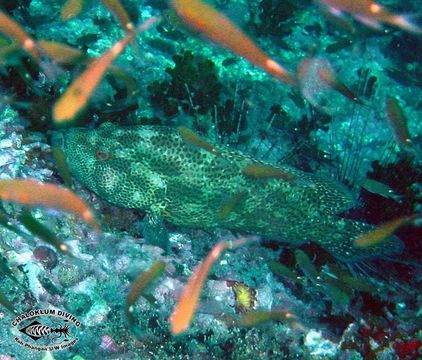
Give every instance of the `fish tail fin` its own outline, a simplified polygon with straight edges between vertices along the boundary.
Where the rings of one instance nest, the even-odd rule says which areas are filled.
[[[416,21],[415,20],[415,16],[411,14],[404,14],[400,15],[395,15],[392,19],[391,23],[396,26],[406,31],[416,34],[422,34],[422,25],[418,25]]]
[[[138,43],[137,43],[136,39],[136,35],[145,31],[161,21],[161,19],[162,18],[153,16],[148,19],[139,25],[135,27],[133,27],[132,23],[126,30],[126,37],[128,41],[132,46],[132,50],[136,58],[141,58],[141,54]]]
[[[354,15],[354,18],[361,23],[368,27],[377,31],[382,31],[383,28],[380,20],[376,18],[363,16],[358,15]]]

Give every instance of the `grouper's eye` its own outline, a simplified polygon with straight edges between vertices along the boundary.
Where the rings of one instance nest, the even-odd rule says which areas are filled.
[[[111,158],[112,154],[108,152],[101,149],[98,149],[96,152],[96,158],[101,161],[105,161]]]

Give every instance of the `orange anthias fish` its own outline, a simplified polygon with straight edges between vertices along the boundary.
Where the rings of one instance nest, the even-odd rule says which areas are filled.
[[[123,39],[114,44],[112,48],[95,61],[67,88],[65,92],[55,104],[53,108],[53,117],[56,122],[60,123],[73,120],[78,113],[86,106],[93,92],[102,79],[106,71],[114,60],[125,48],[129,42],[133,40],[134,36],[133,33],[128,33]]]
[[[303,60],[298,67],[297,76],[298,81],[302,95],[315,107],[322,111],[330,113],[333,109],[325,105],[330,102],[332,95],[331,90],[335,91],[345,97],[357,104],[364,105],[363,101],[358,98],[345,84],[338,79],[331,64],[326,58],[319,56],[310,56]]]
[[[261,50],[254,42],[226,17],[210,6],[199,0],[171,0],[172,5],[178,15],[190,28],[203,34],[215,42],[228,49],[234,53],[245,58],[253,64],[261,68],[274,77],[290,86],[296,86],[296,81],[295,77]]]
[[[21,49],[30,55],[50,81],[56,77],[60,70],[56,65],[52,63],[47,55],[37,41],[26,32],[21,25],[16,22],[10,17],[0,10],[0,35],[4,34],[16,43],[6,47],[6,53],[0,54],[1,58],[7,57],[9,54],[13,54],[17,50]]]
[[[139,274],[132,284],[128,296],[127,294],[126,305],[125,310],[127,319],[132,326],[134,318],[133,317],[131,309],[132,306],[144,291],[153,281],[164,273],[165,269],[165,263],[162,261],[155,261],[152,265],[148,270]]]
[[[17,203],[26,206],[38,206],[50,209],[66,212],[80,217],[97,231],[101,229],[95,220],[93,214],[86,203],[81,198],[71,191],[51,183],[42,183],[33,179],[2,179],[0,182],[0,200],[4,201]]]
[[[44,53],[46,54],[58,64],[74,64],[82,62],[90,58],[84,53],[80,50],[64,44],[58,42],[47,40],[39,40],[37,43]]]
[[[180,297],[170,318],[171,331],[174,336],[185,331],[189,326],[198,305],[200,294],[208,274],[212,266],[225,250],[234,248],[241,246],[250,241],[257,241],[257,237],[252,236],[248,238],[240,238],[233,241],[221,241],[214,246],[207,256],[204,261],[199,264],[194,271]]]
[[[129,32],[119,41],[115,43],[111,49],[106,52],[99,58],[91,63],[85,71],[67,88],[65,92],[55,104],[53,108],[53,117],[56,123],[61,123],[73,120],[76,116],[87,104],[92,94],[102,79],[105,73],[112,63],[116,58],[134,38],[136,34],[150,27],[160,19],[157,18],[151,18],[134,31]]]
[[[60,16],[61,20],[64,21],[71,19],[72,19],[78,16],[82,10],[85,4],[85,0],[67,0],[63,5],[61,9]]]
[[[19,45],[24,50],[30,54],[36,61],[40,62],[41,55],[35,41],[29,36],[21,26],[8,16],[0,10],[0,33],[1,33],[9,37]]]
[[[292,181],[296,180],[296,176],[295,176],[286,170],[281,169],[270,165],[255,162],[245,166],[242,170],[242,173],[247,176],[258,179],[278,178],[287,181]]]
[[[246,327],[251,327],[256,326],[269,321],[280,321],[289,323],[293,323],[298,321],[296,316],[292,313],[288,311],[279,310],[275,310],[269,311],[260,310],[258,311],[254,311],[246,313],[241,319],[241,324]]]
[[[132,21],[130,17],[122,5],[119,0],[101,0],[104,5],[109,8],[112,13],[116,16],[122,27],[124,29],[127,31],[133,31],[136,29],[135,28]]]
[[[420,215],[413,215],[409,216],[403,216],[392,220],[387,222],[368,232],[361,235],[354,240],[354,245],[357,247],[367,247],[376,245],[392,236],[400,227],[413,223],[420,218]]]
[[[321,80],[323,81],[333,89],[347,98],[356,103],[363,106],[363,103],[344,83],[339,80],[331,69],[328,66],[327,68],[323,68],[319,70],[319,75]]]
[[[391,12],[386,8],[376,2],[369,0],[317,0],[320,4],[328,9],[334,16],[342,16],[343,12],[348,13],[357,20],[373,28],[377,29],[381,29],[381,23],[385,23],[413,33],[422,34],[422,28],[412,23],[407,16],[395,14]]]
[[[129,16],[119,0],[101,0],[104,5],[116,16],[120,23],[123,28],[127,31],[134,31],[135,28]],[[60,16],[62,21],[72,19],[78,16],[86,5],[86,0],[67,0],[62,7]]]
[[[194,132],[188,128],[183,126],[179,126],[177,129],[185,142],[203,149],[217,156],[219,156],[218,150],[211,144],[207,141],[203,139],[198,135]]]
[[[400,201],[403,197],[404,196],[397,195],[395,191],[387,185],[373,179],[365,178],[360,182],[360,186],[367,191],[376,194],[385,198],[389,198],[394,200],[396,201]]]
[[[386,99],[386,111],[389,121],[394,133],[394,135],[399,146],[403,148],[410,148],[413,146],[407,124],[407,119],[397,99],[393,97],[388,96]]]
[[[60,239],[56,234],[45,225],[33,217],[30,212],[26,210],[18,219],[26,229],[30,231],[31,234],[36,236],[47,243],[53,246],[60,252],[67,255],[72,256],[74,255],[70,251],[68,246],[63,242]]]

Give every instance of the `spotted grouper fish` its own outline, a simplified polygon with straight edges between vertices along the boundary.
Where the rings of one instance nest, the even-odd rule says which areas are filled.
[[[343,218],[338,214],[352,207],[354,203],[352,195],[344,186],[333,181],[286,166],[277,166],[259,161],[244,153],[227,147],[211,144],[177,128],[158,126],[132,126],[122,127],[107,122],[96,129],[75,128],[53,134],[53,142],[62,147],[71,172],[82,184],[112,204],[126,208],[138,208],[148,212],[159,213],[165,220],[176,225],[195,228],[210,228],[217,227],[246,232],[298,245],[310,241],[315,242],[341,260],[350,261],[387,255],[400,251],[401,243],[394,238],[372,248],[356,249],[351,242],[359,235],[372,228],[367,224]]]

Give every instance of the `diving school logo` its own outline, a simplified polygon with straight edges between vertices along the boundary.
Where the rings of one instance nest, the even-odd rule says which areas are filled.
[[[71,314],[64,311],[53,309],[40,309],[38,310],[32,310],[16,317],[11,324],[16,330],[15,341],[23,347],[39,351],[47,351],[62,350],[73,346],[78,340],[77,335],[78,329],[81,324],[76,317]]]

